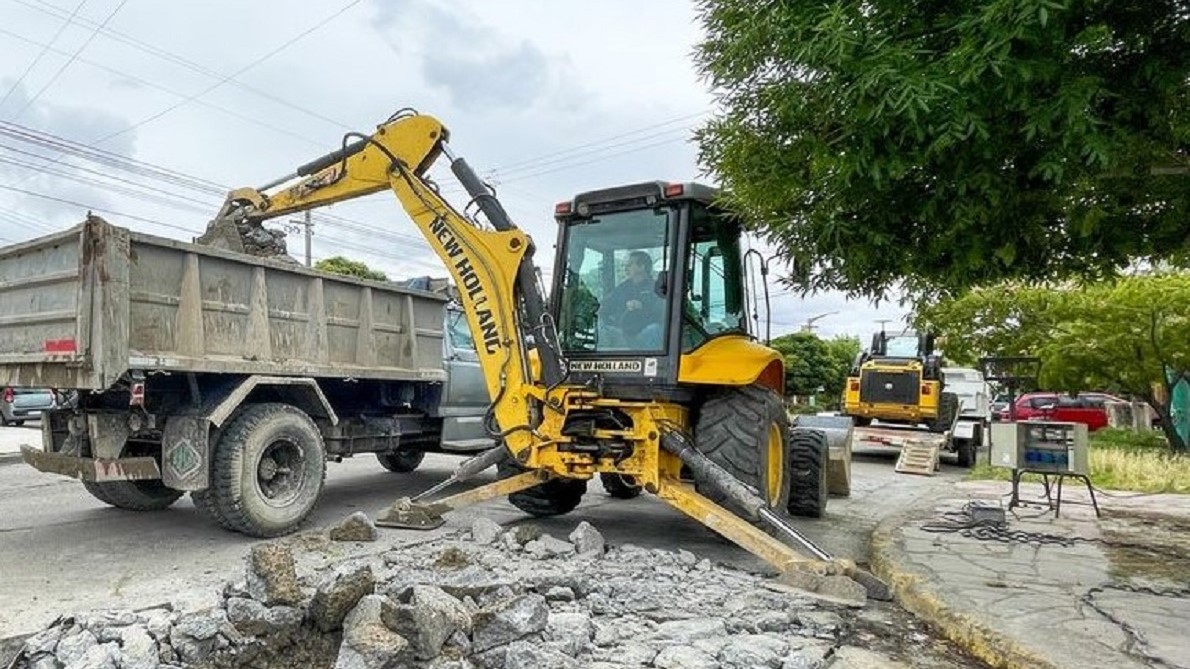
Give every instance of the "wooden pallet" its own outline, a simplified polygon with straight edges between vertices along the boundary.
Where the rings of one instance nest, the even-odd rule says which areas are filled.
[[[903,473],[933,476],[939,467],[940,459],[940,444],[936,441],[929,441],[907,440],[902,446],[895,468],[896,473]]]

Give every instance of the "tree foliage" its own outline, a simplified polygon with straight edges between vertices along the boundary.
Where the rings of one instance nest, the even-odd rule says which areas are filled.
[[[857,339],[842,337],[831,340],[824,340],[810,332],[798,332],[774,338],[770,345],[784,356],[786,371],[786,394],[806,396],[823,393],[832,401],[841,395],[851,363],[859,352],[860,346]]]
[[[698,51],[699,66],[725,110],[699,130],[700,159],[727,187],[727,201],[773,240],[794,263],[792,280],[803,289],[841,289],[852,294],[879,295],[897,283],[953,290],[1005,280],[1104,276],[1141,257],[1187,262],[1190,251],[1185,225],[1190,216],[1190,17],[1184,0],[992,0],[970,3],[911,0],[771,1],[762,0],[698,0],[706,37]]]
[[[318,261],[314,266],[318,270],[370,280],[387,281],[387,277],[383,272],[371,269],[363,262],[348,259],[342,256],[335,256]]]
[[[1084,287],[1006,286],[977,290],[918,310],[919,324],[936,328],[947,337],[947,355],[968,362],[981,355],[1037,355],[1042,361],[1040,381],[1044,387],[1064,391],[1109,390],[1144,398],[1159,415],[1172,448],[1185,451],[1188,446],[1174,430],[1169,404],[1171,378],[1190,378],[1190,273],[1134,276]]]

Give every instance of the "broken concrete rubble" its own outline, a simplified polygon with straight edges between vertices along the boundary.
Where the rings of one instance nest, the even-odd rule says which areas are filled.
[[[113,611],[65,619],[28,639],[14,669],[108,668],[115,669],[156,669],[164,665],[225,669],[321,666],[341,669],[440,668],[515,669],[519,667],[813,667],[846,630],[851,609],[741,571],[707,566],[687,555],[627,546],[608,546],[595,528],[584,522],[564,541],[550,536],[531,524],[505,530],[477,522],[467,529],[431,541],[388,550],[370,559],[326,563],[327,567],[298,574],[294,553],[301,544],[268,543],[255,547],[246,561],[244,574],[224,587],[219,606],[209,610],[177,612],[159,608],[141,612]]]

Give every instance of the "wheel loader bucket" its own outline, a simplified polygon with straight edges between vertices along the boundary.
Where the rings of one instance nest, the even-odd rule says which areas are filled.
[[[832,495],[846,497],[850,495],[851,479],[851,448],[854,425],[851,417],[843,416],[801,415],[793,418],[793,426],[818,430],[826,436],[829,448],[827,475],[828,492]]]

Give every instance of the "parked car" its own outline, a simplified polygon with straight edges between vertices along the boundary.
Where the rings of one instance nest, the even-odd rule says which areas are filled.
[[[51,410],[56,407],[56,396],[54,392],[48,389],[14,388],[5,386],[0,403],[0,421],[4,426],[21,425],[27,420],[41,419],[41,412]]]
[[[1047,392],[1034,392],[1024,394],[1016,400],[1016,420],[1032,419],[1084,423],[1091,432],[1108,426],[1108,418],[1104,403],[1127,401],[1105,393],[1086,392],[1075,395]],[[1005,407],[997,413],[998,420],[1009,420],[1009,407]]]

